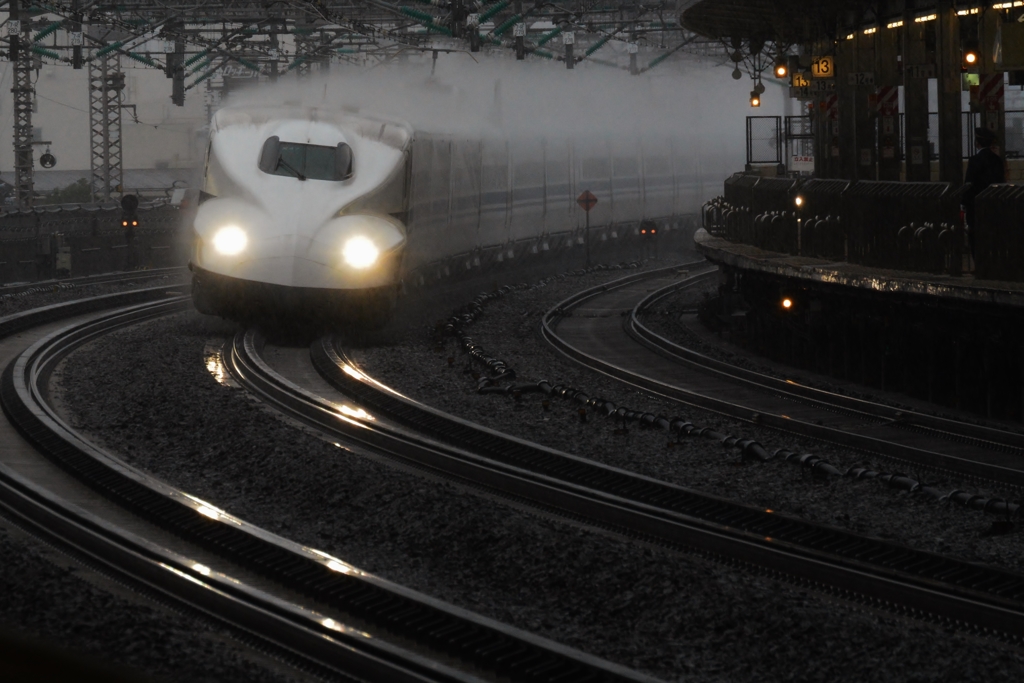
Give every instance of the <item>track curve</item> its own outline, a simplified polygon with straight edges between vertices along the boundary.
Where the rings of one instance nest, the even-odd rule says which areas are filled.
[[[515,680],[548,680],[533,662],[507,658],[489,672],[461,663],[395,634],[395,624],[423,610],[446,610],[446,605],[370,576],[323,552],[293,543],[253,526],[208,503],[173,488],[133,468],[88,441],[60,418],[48,400],[48,379],[55,365],[75,347],[115,329],[188,307],[187,298],[164,287],[60,305],[0,320],[4,354],[9,358],[0,387],[4,411],[29,444],[16,445],[17,435],[7,434],[0,459],[0,506],[27,526],[57,540],[115,574],[258,641],[263,646],[326,677],[343,680],[464,682],[488,680],[499,673]],[[380,604],[384,592],[406,598],[406,611],[384,610],[374,628],[356,613],[368,602]],[[12,339],[9,335],[50,323],[23,352],[24,339]],[[490,640],[463,631],[460,644],[487,650]],[[557,672],[568,680],[615,680],[582,675],[565,666]],[[431,628],[431,619],[421,619],[419,628]],[[67,317],[77,315],[69,327]]]
[[[432,466],[456,469],[449,463],[461,460],[490,471],[492,478],[476,484],[496,488],[546,510],[561,510],[565,517],[678,547],[696,548],[716,556],[804,579],[856,599],[879,600],[918,612],[973,624],[978,630],[994,629],[1015,638],[1024,633],[1024,576],[920,551],[703,494],[562,453],[490,430],[445,414],[400,395],[365,373],[336,346],[338,340],[323,338],[310,349],[314,363],[326,381],[351,400],[350,406],[367,412],[377,421],[375,431],[390,431],[396,439],[431,440]],[[475,477],[466,465],[458,476]],[[1001,597],[988,593],[1009,590]],[[626,281],[635,282],[641,279],[631,275]]]
[[[955,473],[1017,489],[1024,487],[1024,435],[894,408],[877,403],[838,395],[788,381],[779,380],[718,361],[661,337],[642,324],[643,314],[658,300],[674,292],[679,284],[655,275],[642,280],[620,281],[620,285],[586,290],[559,304],[546,314],[541,327],[547,340],[568,357],[598,371],[667,398],[720,413],[739,420],[850,447],[934,471]],[[591,311],[615,310],[626,316],[625,320],[590,314]]]

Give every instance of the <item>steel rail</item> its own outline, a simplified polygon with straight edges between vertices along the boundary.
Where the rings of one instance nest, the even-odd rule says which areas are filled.
[[[295,543],[260,529],[131,467],[95,445],[69,427],[49,404],[47,386],[54,367],[74,348],[109,331],[188,307],[187,298],[179,296],[166,300],[169,287],[153,289],[58,306],[0,320],[0,338],[38,323],[118,304],[133,303],[130,307],[100,314],[42,338],[7,364],[0,385],[0,400],[8,417],[25,438],[54,464],[101,495],[97,499],[116,502],[129,519],[140,518],[191,544],[202,561],[126,530],[121,526],[57,495],[41,482],[0,461],[0,503],[5,511],[115,573],[220,622],[318,670],[346,680],[469,683],[495,678],[530,681],[609,681],[617,678],[597,676],[581,667],[528,658],[501,648],[487,631],[488,621],[365,573],[328,554]],[[393,635],[398,622],[409,632],[454,641],[471,655],[498,649],[489,674],[468,666],[453,667],[448,659],[424,655],[426,648],[410,649]],[[304,598],[298,601],[238,578],[239,574],[268,578]],[[356,616],[354,628],[347,617],[376,609],[377,627],[370,634]]]
[[[98,284],[121,283],[136,280],[150,279],[167,275],[184,274],[188,270],[183,266],[179,266],[141,271],[100,274],[73,278],[56,279],[34,282],[23,282],[0,285],[0,296],[9,295],[15,295],[35,289],[46,290],[65,288],[69,285],[79,287]]]
[[[1024,635],[1024,575],[907,548],[896,544],[716,497],[569,455],[461,420],[406,398],[372,378],[337,351],[329,337],[322,339],[311,348],[314,364],[324,378],[363,409],[375,412],[356,430],[333,429],[332,435],[352,436],[381,445],[389,441],[396,456],[451,475],[478,486],[566,517],[675,547],[691,548],[800,579],[853,599],[886,603],[921,614],[969,623],[979,629],[993,629],[1016,638]],[[387,418],[415,430],[415,435],[386,423]],[[312,396],[325,414],[334,404]],[[295,401],[301,390],[282,402]]]
[[[586,301],[637,282],[642,274],[579,292],[550,309],[542,318],[542,335],[563,355],[594,370],[649,392],[683,404],[705,409],[748,423],[860,450],[941,473],[998,483],[1004,487],[1024,488],[1024,469],[1008,465],[1017,461],[1007,450],[1016,451],[1016,446],[1009,444],[994,451],[986,448],[982,453],[990,462],[965,457],[863,433],[854,429],[844,429],[791,416],[782,412],[757,408],[703,392],[696,391],[650,377],[597,356],[569,342],[555,330],[560,322]],[[900,417],[887,417],[883,410],[862,410],[853,402],[841,405],[828,402],[811,394],[785,393],[772,384],[770,392],[789,400],[833,414],[838,413],[857,417],[876,426],[900,425]],[[983,433],[994,439],[993,431],[982,432],[980,427],[961,439],[963,443],[984,446],[989,442],[975,436]],[[928,429],[944,441],[951,441],[948,430]],[[689,362],[678,366],[700,370],[700,374],[707,376],[706,367]],[[950,428],[952,421],[935,418],[929,424]],[[736,381],[720,371],[713,375],[736,385]],[[677,359],[660,348],[653,351],[663,358],[669,355],[674,364]],[[622,329],[623,336],[629,336],[630,317]],[[764,392],[766,387],[758,384],[757,391]],[[647,273],[649,279],[657,274]]]
[[[228,370],[239,384],[282,412],[326,432],[333,441],[343,441],[359,449],[458,481],[486,486],[524,496],[546,485],[544,481],[507,467],[494,467],[492,463],[467,453],[459,453],[406,431],[384,427],[374,416],[347,405],[337,403],[311,393],[275,372],[260,356],[264,341],[253,329],[235,336],[226,359]],[[486,633],[493,643],[488,648],[513,659],[506,664],[518,669],[517,658],[534,662],[544,670],[542,675],[513,675],[513,680],[564,681],[635,681],[654,682],[653,678],[492,620],[451,608],[453,616],[472,621],[471,627],[477,634]],[[461,636],[454,636],[447,647],[451,656],[464,657],[468,654],[460,643]],[[474,655],[471,648],[469,655],[478,660],[477,665],[486,668],[494,666],[490,652]],[[459,624],[438,623],[437,631],[450,631]]]
[[[638,303],[631,312],[625,330],[638,342],[671,358],[679,363],[734,381],[765,389],[799,399],[805,399],[824,405],[890,420],[894,425],[927,430],[944,438],[959,440],[971,439],[982,446],[1024,456],[1024,434],[891,406],[820,389],[789,380],[784,380],[718,360],[665,338],[644,325],[642,319],[658,301],[677,292],[680,285],[672,284],[650,294]]]

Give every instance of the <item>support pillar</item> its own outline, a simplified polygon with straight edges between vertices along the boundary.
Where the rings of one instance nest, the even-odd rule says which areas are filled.
[[[898,87],[900,83],[900,76],[898,72],[898,56],[900,44],[900,29],[888,29],[879,25],[876,37],[875,66],[876,82],[878,86],[878,152],[878,180],[897,181],[901,179],[902,164],[901,160],[902,148],[900,133]]]
[[[904,16],[902,29],[903,39],[903,78],[905,114],[904,118],[905,168],[905,179],[910,182],[929,182],[931,173],[930,150],[928,142],[929,114],[928,109],[928,80],[935,70],[934,62],[928,59],[926,40],[926,31],[931,29],[928,23],[915,23],[913,13],[907,12]]]
[[[936,54],[938,65],[939,170],[939,181],[959,186],[963,181],[962,100],[961,52],[958,16],[951,0],[939,0],[937,11],[937,27]]]
[[[999,146],[1004,150],[1006,141],[1005,132],[1005,98],[1004,75],[1002,71],[997,69],[993,59],[1000,20],[1000,12],[986,6],[978,22],[979,34],[978,38],[979,50],[979,72],[981,84],[979,88],[979,102],[980,118],[979,125],[993,131],[996,135]],[[969,135],[973,136],[973,131],[968,131]]]
[[[812,79],[813,94],[815,145],[815,176],[819,178],[838,178],[843,176],[840,170],[839,118],[840,112],[837,92],[834,88],[836,78],[830,79]],[[820,43],[812,49],[810,57],[829,54],[832,48],[832,44]],[[833,85],[833,89],[826,89],[829,84]]]
[[[856,137],[856,172],[852,179],[863,180],[877,180],[876,153],[877,145],[875,107],[874,102],[876,73],[875,40],[877,33],[866,34],[859,29],[853,40],[848,42],[854,43],[855,55],[854,59],[855,71],[848,76],[853,77],[853,82],[839,83],[838,87],[852,87],[854,94],[854,110]]]
[[[835,69],[836,73],[836,94],[838,98],[839,159],[836,177],[854,180],[858,178],[857,161],[857,130],[855,108],[857,89],[847,86],[849,76],[856,68],[856,54],[854,41],[841,38],[836,45]]]

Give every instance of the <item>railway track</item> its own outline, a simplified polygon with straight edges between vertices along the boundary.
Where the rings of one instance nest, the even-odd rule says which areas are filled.
[[[378,681],[649,681],[653,679],[457,608],[367,574],[326,553],[281,538],[137,470],[87,440],[62,420],[49,401],[49,378],[58,362],[79,346],[119,328],[188,308],[188,298],[166,287],[89,299],[37,310],[0,320],[0,346],[6,366],[0,385],[0,399],[10,421],[0,457],[0,506],[6,515],[120,578],[258,641],[260,646],[331,679]]]
[[[313,345],[310,355],[318,373],[348,399],[342,412],[364,416],[342,431],[372,444],[388,442],[395,458],[562,516],[658,543],[699,550],[725,560],[803,580],[846,597],[889,606],[1017,638],[1024,635],[1024,575],[925,552],[711,496],[562,453],[466,422],[404,397],[368,375],[348,358],[336,339],[326,336]],[[308,391],[279,393],[278,403],[305,421],[336,430],[315,415],[339,411],[339,406]],[[258,340],[251,332],[249,339],[236,338],[234,348],[239,355],[258,353]],[[647,278],[637,275],[623,279],[650,288]],[[604,313],[620,322],[619,308],[610,307]],[[678,279],[677,268],[653,276]],[[707,275],[688,279],[691,286]],[[311,411],[300,404],[320,405]],[[589,397],[577,397],[586,406]],[[264,392],[280,392],[265,386]]]
[[[157,269],[127,272],[118,272],[79,277],[32,282],[15,283],[0,285],[0,298],[7,296],[15,296],[29,293],[59,291],[92,285],[116,283],[120,284],[163,276],[180,275],[188,271],[183,267],[169,267]]]
[[[549,342],[569,358],[610,376],[675,401],[717,412],[735,419],[860,450],[921,469],[951,474],[1016,490],[1024,489],[1024,435],[968,422],[962,422],[824,391],[789,380],[781,380],[707,357],[656,334],[642,323],[645,315],[658,301],[678,291],[680,284],[654,273],[583,291],[558,304],[543,317],[542,330]],[[603,315],[588,315],[587,311],[616,311],[626,316],[625,321]]]

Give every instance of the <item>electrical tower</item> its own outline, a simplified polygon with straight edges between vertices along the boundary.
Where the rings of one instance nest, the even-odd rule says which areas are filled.
[[[110,200],[112,192],[123,192],[122,162],[122,128],[120,95],[124,88],[124,74],[120,72],[120,59],[117,53],[109,52],[100,56],[95,56],[89,64],[90,103],[91,167],[91,188],[94,201]]]
[[[34,64],[33,54],[30,49],[31,42],[30,22],[15,18],[10,21],[14,77],[12,90],[14,95],[14,154],[15,188],[18,205],[22,208],[32,207],[34,189],[33,170],[33,136],[32,115],[34,91],[32,80],[32,72]],[[19,17],[18,2],[11,2],[11,17]]]

